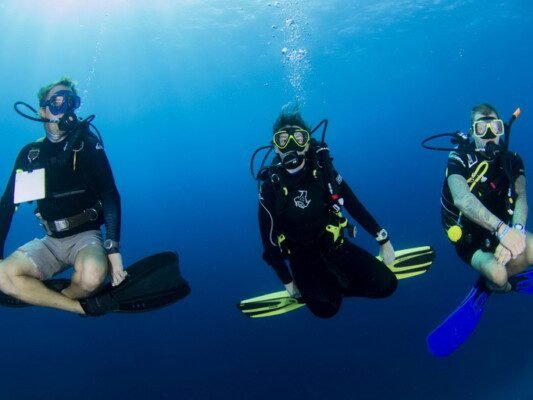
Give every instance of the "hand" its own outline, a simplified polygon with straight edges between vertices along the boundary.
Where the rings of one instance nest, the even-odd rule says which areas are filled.
[[[494,253],[494,255],[497,260],[499,264],[504,266],[511,260],[512,256],[511,252],[506,248],[500,244],[499,244],[496,249]]]
[[[524,234],[519,230],[514,228],[510,228],[507,232],[500,240],[500,244],[502,245],[510,251],[513,259],[515,259],[525,250],[526,242],[526,238]],[[500,234],[507,226],[503,225],[500,229],[498,233]]]
[[[394,249],[390,241],[388,241],[382,245],[381,244],[380,255],[383,261],[387,266],[392,265],[395,259]]]
[[[124,281],[128,274],[124,271],[122,259],[120,252],[107,255],[110,263],[110,267],[111,282],[112,286],[117,286]]]
[[[294,282],[295,281],[291,281],[290,283],[284,285],[287,291],[291,297],[296,299],[301,298],[301,295],[298,288]]]

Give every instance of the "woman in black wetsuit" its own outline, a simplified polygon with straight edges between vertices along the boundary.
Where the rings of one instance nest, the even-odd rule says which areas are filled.
[[[298,111],[281,113],[273,127],[273,141],[277,156],[273,164],[259,172],[262,182],[260,192],[259,217],[260,230],[264,249],[263,258],[274,270],[292,297],[301,297],[315,316],[326,318],[334,316],[340,308],[344,296],[355,296],[374,298],[383,298],[389,296],[397,289],[397,278],[385,264],[391,264],[394,260],[394,251],[387,233],[364,207],[347,184],[333,168],[327,147],[310,137],[310,130]],[[345,239],[343,232],[349,222],[341,215],[342,207],[368,232],[374,236],[380,245],[384,263],[380,262],[376,257]],[[290,271],[285,262],[287,258],[290,265]]]

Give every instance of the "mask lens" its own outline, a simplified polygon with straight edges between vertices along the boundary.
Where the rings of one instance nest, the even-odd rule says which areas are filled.
[[[65,112],[67,107],[67,102],[65,96],[55,94],[49,100],[49,106],[48,104],[49,109],[52,114],[57,115]]]
[[[285,147],[287,145],[289,137],[289,133],[285,131],[279,131],[275,133],[274,137],[274,141],[277,146],[281,148]]]
[[[303,131],[295,131],[293,134],[293,136],[298,145],[302,146],[306,144],[305,136]]]
[[[504,132],[504,128],[503,121],[498,119],[496,120],[492,120],[489,125],[492,132],[496,135],[502,135]]]
[[[53,115],[65,114],[64,113],[69,110],[74,110],[78,108],[80,104],[80,98],[72,92],[68,90],[63,90],[57,92],[48,99],[41,104],[41,107],[48,107],[50,111]]]
[[[484,136],[487,131],[487,123],[484,121],[476,121],[474,124],[474,131],[476,136]]]

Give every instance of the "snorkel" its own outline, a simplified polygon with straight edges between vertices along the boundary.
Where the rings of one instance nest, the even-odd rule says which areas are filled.
[[[503,141],[502,146],[506,153],[509,149],[510,140],[511,134],[511,130],[512,126],[517,118],[521,115],[521,111],[520,107],[517,107],[508,121],[505,127],[506,131],[506,133],[504,137],[505,140]]]

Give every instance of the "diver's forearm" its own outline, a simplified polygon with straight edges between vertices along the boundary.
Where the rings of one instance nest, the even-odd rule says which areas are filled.
[[[448,179],[448,184],[453,198],[454,204],[462,213],[467,218],[478,225],[490,231],[495,231],[498,227],[501,221],[501,220],[488,210],[470,191],[465,179],[461,176],[457,175],[451,175]]]
[[[473,195],[469,193],[469,196],[465,196],[461,201],[460,205],[456,205],[462,213],[470,220],[484,228],[491,231],[495,231],[498,227],[501,221],[500,219],[493,214]]]
[[[516,224],[520,224],[524,226],[526,225],[528,211],[528,207],[526,199],[520,197],[516,199],[515,206],[515,210],[513,216],[513,225]]]
[[[13,201],[14,195],[15,169],[13,171],[11,177],[4,193],[0,200],[0,259],[4,259],[4,251],[5,243],[11,224],[14,212],[15,212],[15,205]]]
[[[340,186],[340,193],[344,200],[344,207],[353,218],[372,236],[376,236],[382,228],[376,220],[364,206],[346,182],[347,181],[343,181]]]

